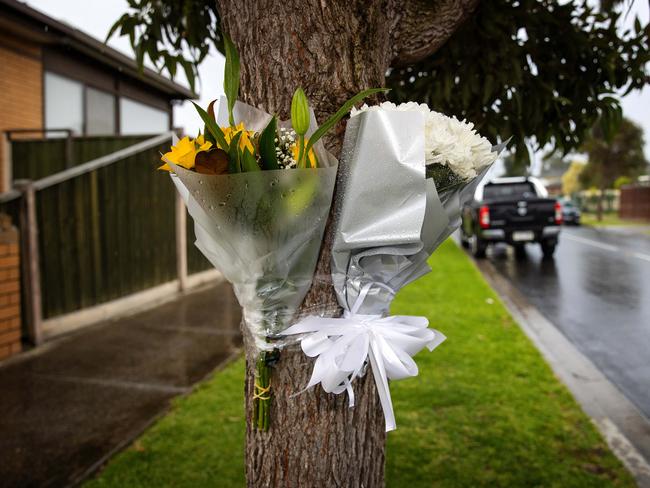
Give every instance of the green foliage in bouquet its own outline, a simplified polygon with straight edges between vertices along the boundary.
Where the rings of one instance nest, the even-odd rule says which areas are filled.
[[[427,178],[432,178],[435,182],[438,193],[451,189],[465,183],[466,180],[453,171],[449,166],[438,163],[434,163],[426,166],[425,173]]]
[[[234,107],[239,94],[240,66],[239,55],[229,36],[223,34],[223,42],[226,58],[224,74],[224,88],[227,104],[229,125],[223,128],[218,125],[214,112],[214,101],[210,103],[207,110],[192,102],[204,125],[204,134],[195,139],[183,138],[183,151],[174,148],[163,157],[165,162],[170,161],[187,169],[206,174],[232,174],[244,172],[297,168],[318,168],[318,162],[313,148],[316,143],[348,113],[355,104],[370,96],[388,90],[383,88],[364,90],[350,99],[334,114],[327,119],[311,136],[307,137],[311,122],[309,102],[302,88],[298,87],[293,96],[291,107],[291,121],[294,133],[287,132],[284,128],[282,135],[278,131],[277,116],[273,116],[265,128],[259,133],[246,129],[243,122],[235,124]],[[171,170],[166,163],[160,169]]]

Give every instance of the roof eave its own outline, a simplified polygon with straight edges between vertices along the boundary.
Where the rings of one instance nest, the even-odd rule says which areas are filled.
[[[87,56],[141,81],[160,91],[172,99],[195,99],[199,96],[191,90],[175,82],[148,68],[140,69],[136,61],[96,39],[74,28],[52,18],[16,0],[0,0],[0,6],[4,6],[14,11],[17,15],[22,16],[33,22],[39,23],[47,27],[47,32],[57,43],[67,46]]]

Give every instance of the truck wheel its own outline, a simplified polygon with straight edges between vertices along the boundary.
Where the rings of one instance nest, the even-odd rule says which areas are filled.
[[[542,242],[541,245],[542,252],[545,259],[549,259],[553,257],[554,251],[555,253],[556,243],[554,242]]]
[[[474,257],[478,259],[481,259],[486,257],[487,242],[486,242],[475,235],[471,240],[471,250]]]
[[[524,244],[516,244],[514,247],[515,258],[519,260],[524,259],[527,257],[525,246]]]

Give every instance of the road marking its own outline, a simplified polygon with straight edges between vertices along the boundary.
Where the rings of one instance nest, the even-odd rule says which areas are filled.
[[[650,256],[640,253],[636,252],[632,254],[633,256],[650,262]]]
[[[613,252],[619,252],[620,250],[618,247],[611,245],[601,243],[593,240],[575,236],[571,234],[564,234],[563,237],[595,247]]]
[[[617,246],[606,244],[600,242],[585,238],[576,236],[571,234],[564,233],[563,238],[571,240],[595,247],[612,252],[619,253],[628,256],[633,257],[650,262],[650,255],[645,254],[638,252],[633,252],[627,251]]]

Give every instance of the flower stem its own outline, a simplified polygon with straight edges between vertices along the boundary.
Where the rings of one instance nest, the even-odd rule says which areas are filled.
[[[254,422],[258,430],[267,431],[270,425],[270,414],[271,384],[270,380],[271,372],[271,367],[278,361],[279,355],[279,350],[275,349],[270,351],[264,351],[260,352],[256,365],[255,381],[254,386]]]
[[[304,153],[305,147],[305,140],[304,135],[300,135],[299,138],[299,154],[297,164],[296,163],[297,168],[302,168],[307,166],[305,165],[303,166]]]

